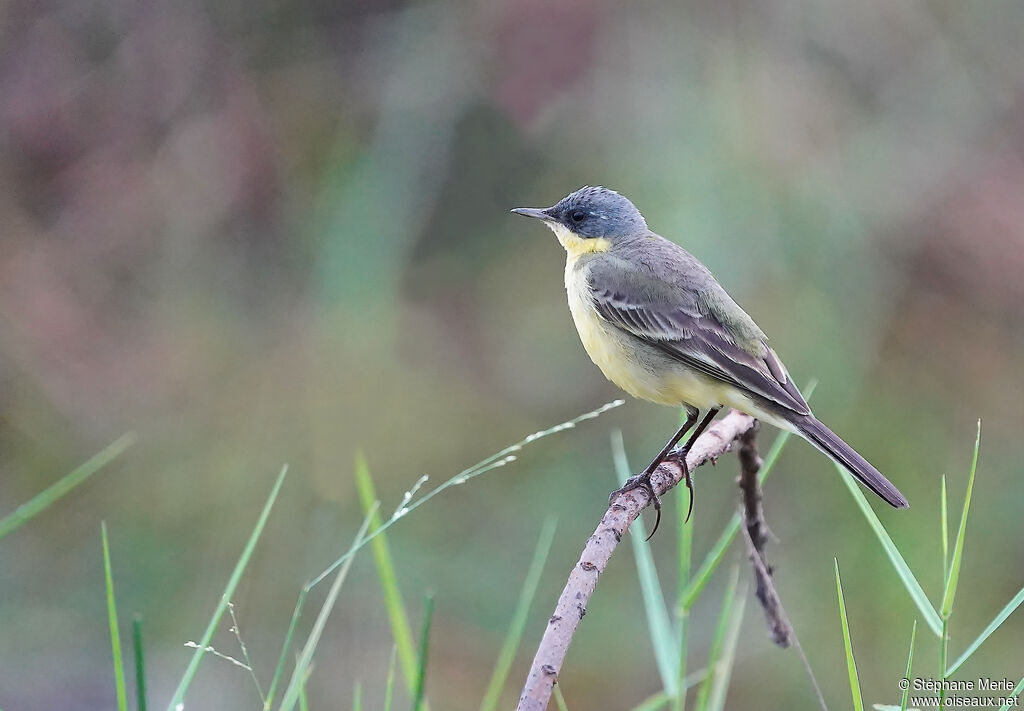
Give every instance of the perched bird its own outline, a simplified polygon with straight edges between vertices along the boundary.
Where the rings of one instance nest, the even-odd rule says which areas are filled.
[[[651,231],[642,215],[629,199],[608,188],[585,186],[548,208],[515,208],[511,212],[543,221],[554,233],[566,252],[565,284],[571,314],[588,355],[609,380],[636,398],[685,409],[687,420],[642,474],[632,477],[610,497],[639,488],[646,490],[654,503],[660,523],[660,501],[650,484],[650,477],[680,439],[699,420],[700,410],[708,411],[683,446],[684,455],[722,407],[730,407],[803,437],[896,509],[909,506],[900,491],[858,453],[816,418],[778,357],[768,345],[766,335],[721,286],[707,268],[685,249]],[[683,455],[682,461],[692,504],[692,484]]]

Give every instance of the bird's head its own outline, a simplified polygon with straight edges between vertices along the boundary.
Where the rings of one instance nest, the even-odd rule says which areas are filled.
[[[555,234],[564,248],[573,256],[581,253],[606,251],[618,240],[625,239],[646,231],[647,225],[641,213],[630,200],[614,191],[603,187],[586,186],[570,194],[550,208],[514,208],[513,213],[542,220]]]

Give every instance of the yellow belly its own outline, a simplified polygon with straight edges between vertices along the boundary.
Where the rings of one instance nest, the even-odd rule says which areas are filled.
[[[687,404],[700,409],[731,407],[778,426],[791,429],[790,425],[764,409],[755,401],[734,386],[703,374],[669,358],[658,350],[604,321],[590,303],[587,286],[582,271],[573,269],[574,260],[570,258],[566,270],[566,287],[571,314],[587,354],[609,380],[634,397],[669,406],[677,407]]]

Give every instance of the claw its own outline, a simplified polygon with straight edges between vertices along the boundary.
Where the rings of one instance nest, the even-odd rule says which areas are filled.
[[[622,487],[612,492],[609,498],[609,507],[619,495],[620,495],[639,488],[646,491],[655,509],[657,515],[655,524],[650,534],[645,540],[649,541],[659,527],[661,518],[661,501],[650,482],[652,471],[647,471],[642,474],[634,476],[628,479]]]
[[[645,540],[645,542],[650,541],[657,531],[660,524],[661,516],[661,505],[659,497],[655,493],[654,495],[652,490],[654,505],[656,512],[656,522],[651,532]]]
[[[685,482],[688,490],[688,497],[689,501],[687,514],[683,524],[687,523],[692,513],[694,501],[694,491],[690,472],[684,457],[682,460]]]

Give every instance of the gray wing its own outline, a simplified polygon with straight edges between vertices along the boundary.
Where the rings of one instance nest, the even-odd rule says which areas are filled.
[[[810,409],[761,331],[696,259],[676,247],[691,263],[684,264],[676,276],[664,270],[632,269],[621,263],[618,268],[590,269],[588,276],[591,299],[599,315],[607,321],[652,345],[667,355],[711,377],[728,383],[795,414],[807,415]]]

